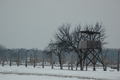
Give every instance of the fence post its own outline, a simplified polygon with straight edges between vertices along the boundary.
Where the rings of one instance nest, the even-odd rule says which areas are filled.
[[[53,70],[53,52],[55,51],[52,51],[52,60],[51,58],[52,63],[52,67],[51,67]]]
[[[106,50],[105,55],[105,67],[104,71],[107,71],[107,54],[108,50]]]
[[[68,70],[70,70],[70,64],[68,62]]]
[[[11,55],[13,51],[13,49],[10,53],[10,67],[11,65]]]
[[[118,52],[118,60],[117,71],[119,71],[119,55],[120,49]]]
[[[46,51],[43,51],[43,57],[42,64],[42,68],[44,68],[44,52]]]
[[[34,67],[35,69],[36,59],[36,54],[37,50],[35,51],[34,52]]]
[[[2,66],[4,66],[4,52],[6,51],[3,51],[3,55],[2,59],[3,63],[2,61]]]
[[[17,66],[19,67],[19,52],[22,50],[19,50],[18,53],[18,62]]]
[[[25,63],[25,67],[27,67],[27,52],[30,50],[27,50],[26,53],[26,58]]]

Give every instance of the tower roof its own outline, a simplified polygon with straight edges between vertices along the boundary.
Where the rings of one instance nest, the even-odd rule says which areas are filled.
[[[96,32],[90,31],[80,31],[81,33],[92,34],[100,34],[100,32]]]

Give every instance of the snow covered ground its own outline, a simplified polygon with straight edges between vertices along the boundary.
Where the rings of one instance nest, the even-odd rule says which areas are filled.
[[[88,71],[82,71],[78,70],[76,71],[74,67],[74,70],[68,70],[68,68],[67,67],[63,67],[63,71],[62,69],[61,71],[59,67],[54,67],[54,69],[51,69],[51,66],[46,66],[43,68],[40,66],[36,66],[35,68],[32,66],[25,67],[25,66],[20,65],[19,67],[15,66],[11,66],[11,67],[7,65],[6,64],[3,68],[2,65],[0,65],[0,80],[41,80],[39,79],[46,80],[57,80],[55,79],[59,80],[63,79],[61,80],[120,80],[120,70],[119,72],[115,69],[107,68],[107,71],[103,71],[103,68],[101,67],[96,67],[96,71],[94,71],[93,72],[92,67],[88,67]]]

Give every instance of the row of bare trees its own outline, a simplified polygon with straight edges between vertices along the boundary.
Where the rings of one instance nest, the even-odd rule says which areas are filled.
[[[104,46],[102,45],[106,44],[104,41],[106,37],[105,32],[105,28],[102,26],[103,25],[97,22],[95,25],[96,26],[90,25],[85,25],[84,27],[80,26],[82,25],[80,24],[77,26],[72,30],[71,29],[71,24],[67,24],[69,23],[61,25],[58,29],[54,34],[54,40],[51,40],[51,41],[46,49],[48,53],[49,52],[50,53],[54,51],[54,53],[58,56],[60,65],[60,69],[62,69],[62,58],[63,52],[70,52],[74,50],[75,53],[77,53],[77,57],[79,58],[79,61],[76,63],[81,65],[79,66],[82,66],[82,62],[81,61],[82,57],[79,51],[79,41],[83,40],[87,38],[87,35],[85,35],[81,36],[81,31],[86,31],[99,32],[100,34],[99,38],[100,38],[101,45]],[[93,38],[94,40],[98,39],[98,36],[94,35]]]

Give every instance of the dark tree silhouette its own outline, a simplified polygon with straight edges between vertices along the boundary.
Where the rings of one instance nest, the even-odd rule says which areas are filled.
[[[63,49],[64,51],[64,46],[60,44],[62,43],[63,45],[63,42],[65,46],[66,45],[65,49],[66,48],[72,50],[73,50],[77,53],[79,60],[77,64],[77,65],[80,64],[80,66],[82,62],[81,61],[82,58],[80,53],[79,52],[79,41],[84,40],[87,38],[87,34],[86,36],[85,34],[81,36],[81,31],[86,31],[99,32],[100,34],[100,36],[94,35],[92,36],[92,40],[98,40],[96,39],[100,38],[101,45],[103,46],[103,45],[107,43],[103,41],[105,40],[104,39],[106,38],[105,32],[105,28],[101,25],[103,24],[99,24],[98,22],[94,25],[96,26],[90,25],[88,26],[87,24],[86,26],[82,28],[81,25],[82,24],[80,24],[71,31],[70,29],[71,25],[69,24],[64,24],[58,28],[58,32],[57,30],[54,35],[55,41],[56,46],[55,44],[54,46],[52,45],[53,49],[51,50],[55,50],[58,51],[57,54],[60,58],[61,60],[60,54]],[[53,44],[55,43],[51,43]],[[84,59],[85,61],[85,58]]]
[[[62,53],[67,51],[68,49],[68,45],[65,44],[65,42],[58,42],[60,41],[55,42],[51,41],[48,46],[47,53],[52,53],[54,50],[55,55],[58,56],[60,67],[61,70],[62,68],[62,57],[63,57]]]

